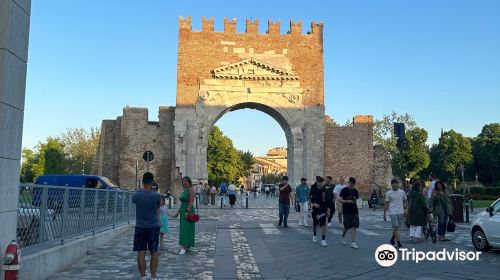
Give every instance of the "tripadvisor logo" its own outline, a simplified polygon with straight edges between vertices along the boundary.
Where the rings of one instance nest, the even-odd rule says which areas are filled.
[[[463,251],[458,249],[452,250],[443,249],[438,251],[418,251],[414,248],[410,250],[406,248],[402,248],[398,250],[393,246],[389,244],[381,244],[375,251],[375,259],[378,264],[384,267],[390,267],[396,263],[400,254],[401,258],[401,261],[408,261],[418,263],[422,261],[479,261],[481,252],[469,251]]]

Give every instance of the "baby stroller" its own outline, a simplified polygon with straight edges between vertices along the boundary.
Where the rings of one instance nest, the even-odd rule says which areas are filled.
[[[424,236],[426,240],[427,239],[430,237],[431,237],[433,243],[436,243],[436,225],[435,225],[432,212],[430,212],[426,214],[426,222],[423,227],[422,230]]]

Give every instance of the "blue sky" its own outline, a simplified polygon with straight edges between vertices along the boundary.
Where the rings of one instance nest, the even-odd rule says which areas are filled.
[[[419,125],[429,131],[429,143],[437,142],[441,130],[455,129],[467,136],[476,136],[484,124],[500,121],[500,1],[401,1],[397,0],[361,1],[207,1],[55,0],[32,0],[32,8],[23,146],[32,147],[48,136],[60,134],[67,128],[100,126],[102,119],[115,119],[126,105],[148,107],[151,120],[157,120],[158,106],[163,105],[175,106],[178,15],[193,16],[193,29],[201,30],[201,17],[215,16],[215,31],[223,31],[223,17],[237,18],[237,31],[244,31],[245,18],[260,19],[260,32],[266,32],[268,19],[281,19],[282,33],[288,31],[288,21],[302,19],[304,32],[308,30],[311,20],[324,21],[325,104],[327,113],[342,124],[356,114],[371,114],[378,118],[393,111],[412,114]],[[284,133],[273,119],[261,112],[250,110],[243,110],[227,114],[216,123],[234,142],[237,148],[251,151],[258,155],[273,146],[286,145]]]

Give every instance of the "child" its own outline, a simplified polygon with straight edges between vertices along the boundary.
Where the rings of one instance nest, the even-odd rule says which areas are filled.
[[[160,215],[160,220],[161,224],[160,231],[160,250],[164,250],[164,234],[169,232],[169,225],[167,208],[165,204],[165,197],[161,195],[160,207],[159,211]]]

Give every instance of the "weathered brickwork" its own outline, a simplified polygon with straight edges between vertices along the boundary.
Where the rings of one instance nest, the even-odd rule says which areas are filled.
[[[162,192],[168,190],[174,191],[173,186],[175,175],[173,152],[174,147],[173,140],[173,131],[174,107],[160,107],[159,114],[159,122],[152,122],[148,121],[148,110],[145,108],[137,108],[127,107],[123,109],[123,115],[115,120],[106,120],[102,122],[100,143],[94,163],[94,173],[106,176],[123,187],[129,189],[133,189],[141,182],[136,182],[136,162],[138,168],[139,180],[148,167],[142,156],[145,150],[151,150],[155,156],[154,160],[150,164],[150,169],[154,174]]]
[[[177,106],[193,106],[198,100],[198,95],[200,80],[212,78],[212,70],[218,67],[223,63],[234,63],[245,57],[256,57],[256,55],[264,55],[260,59],[271,64],[279,65],[280,56],[285,54],[293,67],[293,71],[300,77],[301,85],[305,92],[304,105],[324,105],[323,38],[323,24],[312,22],[310,31],[306,34],[302,34],[302,22],[290,22],[290,31],[286,34],[280,34],[280,21],[268,21],[268,29],[266,34],[258,34],[258,19],[253,22],[246,20],[246,33],[236,33],[236,19],[230,20],[224,19],[224,32],[214,32],[214,19],[202,19],[202,31],[193,31],[191,25],[191,16],[186,19],[179,18],[178,64],[177,81]]]
[[[354,116],[352,126],[336,126],[331,124],[328,118],[326,118],[327,124],[325,130],[325,147],[324,174],[337,178],[341,176],[357,178],[357,186],[363,193],[367,193],[373,182],[373,174],[372,170],[373,166],[373,120],[372,116]]]

